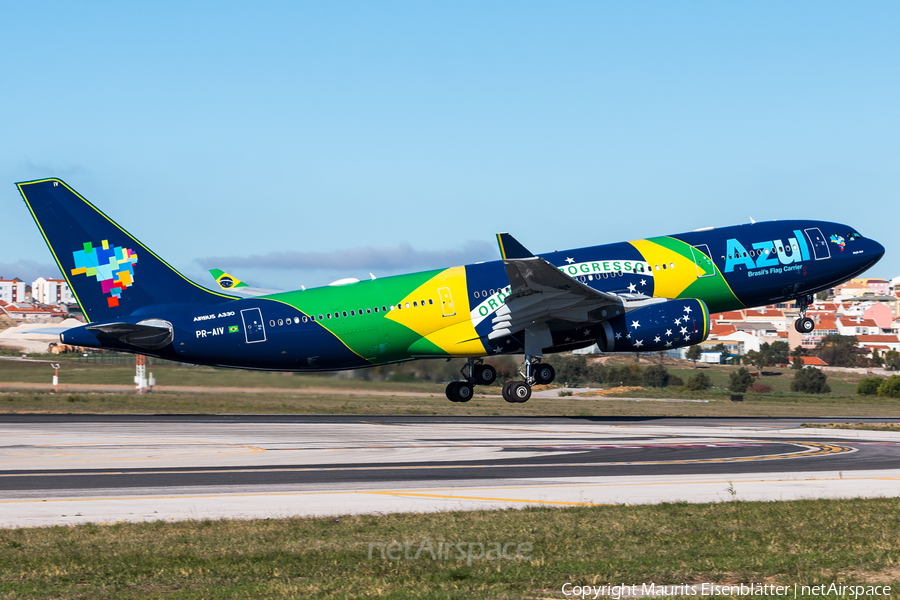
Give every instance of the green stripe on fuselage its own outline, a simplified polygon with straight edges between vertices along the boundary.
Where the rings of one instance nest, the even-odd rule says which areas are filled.
[[[424,283],[444,270],[443,269],[363,281],[344,285],[332,286],[268,295],[259,298],[285,303],[309,315],[314,315],[318,323],[334,335],[353,352],[374,364],[393,362],[409,358],[407,349],[421,337],[418,333],[388,318],[382,308],[396,304]],[[349,316],[351,311],[357,312],[356,316]],[[339,318],[334,317],[335,312],[341,314]],[[345,310],[348,316],[343,316]]]

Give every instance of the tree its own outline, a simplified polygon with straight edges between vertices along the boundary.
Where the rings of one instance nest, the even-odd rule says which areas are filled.
[[[699,391],[708,389],[711,385],[711,382],[708,376],[704,372],[699,372],[690,377],[685,387],[689,390],[694,391]]]
[[[784,341],[777,341],[768,346],[768,351],[770,355],[770,364],[782,364],[787,362],[790,351],[790,347],[788,343]]]
[[[805,368],[796,372],[794,380],[791,384],[791,390],[795,392],[799,392],[817,394],[830,393],[830,387],[826,382],[827,376],[821,370],[813,368]]]
[[[877,395],[880,386],[884,380],[878,377],[874,377],[872,378],[865,378],[859,381],[856,391],[857,395]]]
[[[856,366],[857,362],[858,339],[854,336],[831,335],[822,338],[816,348],[816,352],[819,357],[830,366],[848,367]]]
[[[807,354],[805,349],[798,344],[791,354],[793,360],[792,369],[799,370],[803,368],[803,363],[802,358]]]
[[[895,375],[888,378],[882,382],[878,389],[878,395],[881,396],[895,398],[900,398],[900,376]]]
[[[816,298],[821,301],[824,301],[828,299],[828,293],[825,291],[821,291],[815,294]]]
[[[895,371],[900,370],[900,353],[894,350],[890,350],[885,352],[883,356],[883,360],[884,368],[888,370]]]
[[[669,374],[665,367],[661,365],[651,365],[643,370],[643,385],[650,387],[664,387],[669,385]]]
[[[696,368],[696,364],[697,360],[701,357],[702,351],[699,345],[694,345],[689,347],[686,353],[686,358],[694,363],[694,368]]]
[[[746,368],[742,367],[736,371],[731,373],[730,377],[729,388],[732,391],[738,393],[745,393],[753,381],[750,373]]]

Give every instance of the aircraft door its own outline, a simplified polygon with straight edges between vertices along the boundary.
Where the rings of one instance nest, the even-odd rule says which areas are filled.
[[[707,244],[698,244],[695,246],[691,246],[691,252],[697,271],[697,277],[700,278],[714,276],[716,273],[716,267],[711,259],[711,255]]]
[[[830,258],[830,250],[826,239],[819,228],[810,228],[804,230],[804,231],[812,246],[815,260],[821,260]]]
[[[241,309],[241,315],[244,326],[246,343],[266,342],[265,326],[261,314],[260,308]]]
[[[456,314],[450,290],[448,287],[438,288],[438,290],[440,297],[443,314],[444,317],[452,316]]]

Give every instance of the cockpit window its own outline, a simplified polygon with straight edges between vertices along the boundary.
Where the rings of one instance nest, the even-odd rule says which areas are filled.
[[[852,231],[847,234],[847,237],[848,241],[852,241],[860,239],[862,239],[862,235],[854,231]]]

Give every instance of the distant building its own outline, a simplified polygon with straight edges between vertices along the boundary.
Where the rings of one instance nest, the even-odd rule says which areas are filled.
[[[47,305],[63,303],[67,304],[76,302],[69,289],[67,282],[61,279],[47,279],[40,277],[32,283],[32,298],[34,302]]]
[[[55,318],[65,318],[67,315],[66,311],[60,306],[41,306],[34,303],[23,302],[21,303],[6,303],[0,305],[0,309],[14,320],[22,322],[46,322],[50,319]]]
[[[20,302],[27,302],[27,291],[28,286],[24,282],[17,278],[9,280],[5,279],[0,279],[0,300],[7,303]]]

